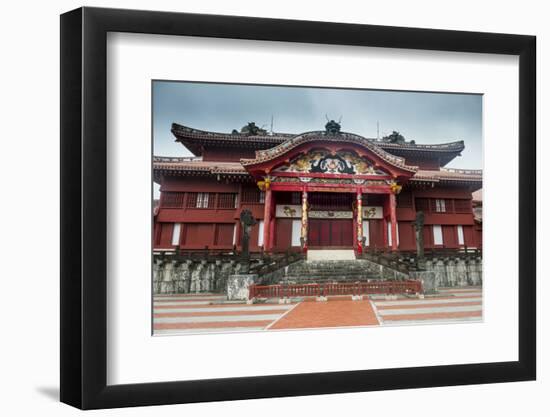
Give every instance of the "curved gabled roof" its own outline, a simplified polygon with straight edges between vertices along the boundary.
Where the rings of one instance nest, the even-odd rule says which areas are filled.
[[[393,155],[387,152],[369,140],[359,135],[344,132],[333,135],[327,134],[322,131],[312,131],[295,136],[270,149],[256,151],[256,158],[250,159],[241,159],[242,165],[246,167],[255,165],[273,160],[286,153],[304,144],[316,141],[346,143],[356,144],[365,148],[390,165],[413,174],[417,171],[417,167],[406,165],[404,158]]]
[[[456,141],[438,144],[418,144],[407,142],[396,143],[381,141],[376,141],[376,144],[381,148],[397,156],[403,156],[407,158],[421,157],[422,158],[437,158],[441,167],[445,165],[461,154],[465,147],[464,141]]]
[[[251,147],[255,149],[266,149],[277,145],[289,138],[296,136],[293,134],[281,133],[258,135],[249,135],[241,133],[227,133],[204,131],[173,123],[171,131],[176,138],[176,141],[181,143],[196,155],[202,155],[202,146],[228,146]]]
[[[258,150],[268,149],[283,143],[289,139],[297,136],[297,134],[276,132],[272,134],[250,135],[243,133],[227,133],[208,131],[193,128],[175,123],[173,123],[171,131],[176,138],[176,141],[181,143],[196,155],[201,155],[203,147],[207,146],[214,147],[218,146],[223,147],[241,147],[252,148]],[[419,144],[407,142],[399,142],[397,143],[362,137],[365,140],[397,156],[405,156],[413,154],[442,157],[445,164],[461,153],[464,149],[464,141],[455,141],[447,143],[435,144]]]
[[[402,149],[418,151],[443,152],[461,152],[464,148],[464,141],[460,140],[446,143],[436,144],[419,144],[407,142],[403,143],[396,143],[381,141],[376,141],[376,144],[380,147],[384,149]]]

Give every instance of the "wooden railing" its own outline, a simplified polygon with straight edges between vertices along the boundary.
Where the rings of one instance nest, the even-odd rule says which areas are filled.
[[[422,293],[422,283],[418,280],[404,280],[402,281],[370,281],[348,282],[335,282],[304,284],[252,285],[249,288],[249,299],[260,298],[275,298],[319,296],[363,295],[372,294],[415,294]]]

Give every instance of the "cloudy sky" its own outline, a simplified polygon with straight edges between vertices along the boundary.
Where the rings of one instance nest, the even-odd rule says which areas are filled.
[[[450,163],[448,167],[482,169],[482,96],[470,94],[424,93],[413,92],[293,87],[153,81],[153,116],[154,154],[161,156],[179,156],[192,155],[182,144],[175,143],[169,127],[174,122],[198,129],[230,133],[234,129],[238,130],[248,122],[252,121],[269,130],[273,116],[273,128],[275,132],[298,133],[324,129],[327,117],[337,120],[341,118],[342,130],[371,138],[377,138],[377,122],[381,137],[397,130],[408,140],[414,139],[417,143],[435,144],[464,139],[465,149],[462,155]]]

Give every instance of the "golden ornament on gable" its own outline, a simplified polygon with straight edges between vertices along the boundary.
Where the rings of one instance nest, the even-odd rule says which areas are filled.
[[[271,180],[270,178],[266,178],[263,180],[261,180],[256,183],[261,191],[265,191],[269,189],[271,184]]]
[[[397,184],[396,182],[391,182],[390,184],[390,188],[391,192],[395,194],[399,194],[401,192],[402,186]]]
[[[352,152],[347,151],[341,152],[321,150],[313,150],[299,156],[290,162],[279,168],[280,171],[294,172],[315,173],[351,174],[374,175],[385,175],[385,173],[377,168],[367,159]]]

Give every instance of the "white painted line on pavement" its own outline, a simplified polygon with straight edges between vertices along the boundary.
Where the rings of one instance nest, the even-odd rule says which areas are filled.
[[[257,321],[276,320],[281,315],[277,314],[263,314],[261,315],[237,315],[229,316],[225,315],[215,316],[202,316],[180,317],[170,317],[154,318],[154,324],[171,323],[198,323],[221,322]]]
[[[159,309],[155,309],[154,312],[155,314],[160,313],[185,313],[218,312],[226,312],[241,311],[245,314],[252,311],[260,311],[283,310],[288,310],[293,306],[291,305],[255,306],[248,306],[240,305],[242,306],[220,307],[215,306],[203,308],[181,308]]]
[[[263,327],[252,326],[250,327],[226,327],[202,329],[172,329],[154,330],[154,336],[181,335],[186,335],[204,333],[210,333],[214,334],[225,333],[246,332],[255,331],[259,331],[263,330]]]
[[[428,314],[445,313],[464,312],[468,312],[481,311],[481,306],[476,305],[474,306],[457,306],[453,307],[449,306],[441,307],[417,308],[413,309],[382,309],[378,310],[379,314],[386,318],[386,316],[399,315],[407,315]]]
[[[170,301],[168,302],[155,302],[154,305],[157,306],[181,306],[183,307],[187,305],[189,306],[194,305],[209,305],[213,303],[212,301],[184,301],[178,302],[174,301]]]
[[[468,302],[481,302],[483,298],[479,297],[474,297],[470,298],[446,299],[421,299],[413,300],[387,301],[375,301],[376,306],[380,307],[387,306],[425,305],[436,304],[452,304]]]
[[[282,318],[288,314],[296,307],[300,304],[302,303],[300,302],[299,302],[289,308],[286,312],[281,315],[275,320],[267,326],[266,325],[265,330],[267,330],[271,327]]]
[[[435,324],[454,324],[462,322],[479,322],[483,321],[481,316],[477,316],[473,317],[452,318],[430,319],[404,320],[394,319],[390,317],[386,318],[385,323],[386,326],[409,325],[422,324],[420,325]]]

